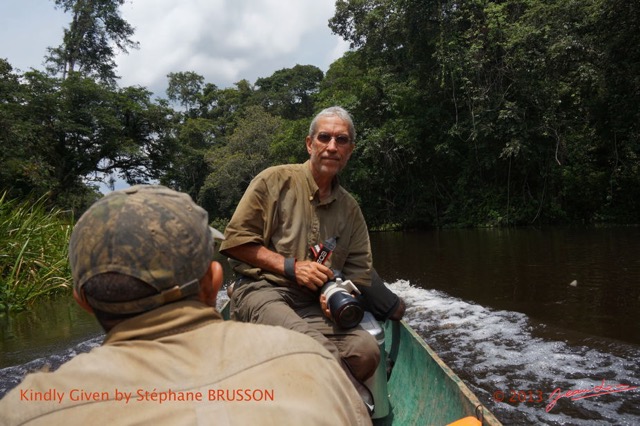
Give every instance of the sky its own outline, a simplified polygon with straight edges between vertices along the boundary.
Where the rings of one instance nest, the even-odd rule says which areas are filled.
[[[132,39],[140,44],[140,48],[117,56],[116,60],[120,86],[144,86],[158,96],[165,97],[168,72],[192,71],[203,76],[206,83],[212,83],[221,88],[230,87],[243,78],[254,84],[257,78],[271,76],[275,71],[300,65],[313,65],[326,72],[332,62],[341,57],[348,48],[348,43],[332,33],[327,24],[335,9],[335,0],[127,0],[121,8],[121,16],[136,29]],[[44,70],[43,62],[49,47],[58,47],[62,41],[63,29],[69,25],[70,16],[57,9],[53,0],[0,0],[0,58],[7,59],[14,69],[23,72],[32,68]]]

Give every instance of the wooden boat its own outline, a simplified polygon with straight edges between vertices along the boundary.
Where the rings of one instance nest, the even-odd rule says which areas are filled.
[[[489,410],[483,406],[474,394],[461,380],[405,321],[386,321],[385,326],[385,347],[388,355],[394,363],[388,382],[388,391],[391,409],[388,416],[374,421],[374,425],[483,425],[496,426],[501,424]]]
[[[375,426],[400,425],[473,426],[480,425],[497,426],[501,424],[489,410],[485,408],[467,386],[461,380],[405,321],[386,321],[383,325],[384,349],[392,365],[391,371],[382,373],[387,376],[386,387],[389,401],[384,403],[383,417],[374,411],[373,422]],[[229,303],[222,308],[223,318],[229,319]],[[382,369],[387,370],[383,364]]]

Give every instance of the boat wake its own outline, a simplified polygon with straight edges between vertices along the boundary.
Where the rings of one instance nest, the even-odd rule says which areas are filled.
[[[524,314],[515,312],[494,310],[452,297],[443,292],[413,287],[408,281],[400,280],[387,285],[407,303],[405,319],[473,391],[485,406],[505,424],[591,425],[595,424],[640,425],[640,347],[619,342],[605,342],[593,336],[563,339],[566,334],[544,324],[536,323]]]

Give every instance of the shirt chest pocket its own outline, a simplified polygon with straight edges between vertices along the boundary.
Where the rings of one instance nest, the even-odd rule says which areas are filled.
[[[339,242],[335,249],[334,249],[330,258],[329,267],[336,270],[341,271],[344,266],[346,260],[348,255],[348,251],[345,245],[341,245]]]

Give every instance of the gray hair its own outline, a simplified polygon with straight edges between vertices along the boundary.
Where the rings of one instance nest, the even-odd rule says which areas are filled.
[[[343,121],[347,123],[348,127],[349,136],[352,144],[354,143],[356,138],[356,133],[352,118],[348,111],[341,107],[337,106],[333,106],[323,110],[316,115],[312,121],[310,125],[309,131],[309,135],[312,139],[314,137],[317,131],[317,123],[319,119],[324,117],[331,116],[336,116]]]

